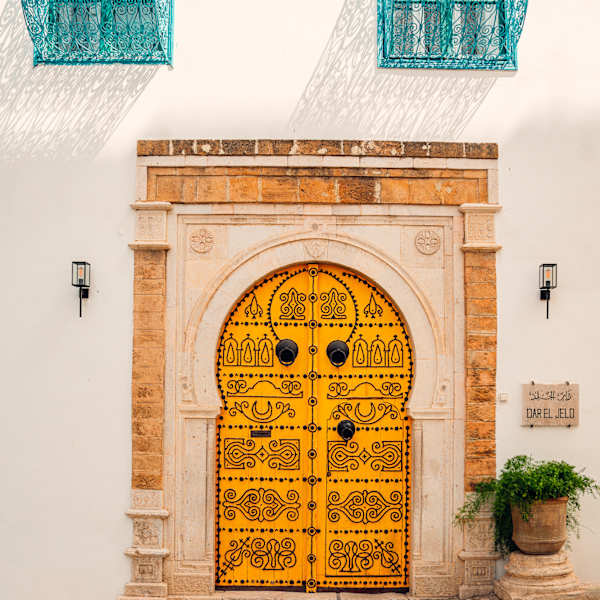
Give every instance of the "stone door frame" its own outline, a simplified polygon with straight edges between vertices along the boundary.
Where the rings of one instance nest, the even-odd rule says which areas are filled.
[[[383,142],[196,141],[139,142],[134,249],[134,291],[132,508],[126,513],[133,519],[132,576],[124,597],[196,598],[223,595],[214,591],[214,533],[215,421],[221,407],[214,374],[216,344],[224,320],[237,297],[262,276],[286,265],[317,260],[339,264],[364,273],[388,293],[406,317],[415,346],[416,378],[409,405],[413,426],[411,595],[426,597],[466,597],[491,591],[495,557],[490,544],[490,520],[484,516],[465,533],[452,527],[452,515],[476,480],[495,474],[495,419],[496,299],[494,214],[498,211],[496,146],[480,144],[418,144]],[[431,288],[415,280],[398,257],[359,233],[361,225],[415,229],[442,232],[441,239],[413,239],[424,259],[438,252],[445,270],[443,315],[430,304]],[[229,251],[222,238],[246,227],[277,231],[236,252]],[[198,292],[185,277],[188,252],[214,267]]]

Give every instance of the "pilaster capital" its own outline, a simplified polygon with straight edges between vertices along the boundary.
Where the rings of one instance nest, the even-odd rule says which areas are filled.
[[[464,221],[465,225],[463,251],[498,251],[502,247],[496,243],[494,216],[503,208],[499,205],[489,204],[463,204],[458,208],[465,216]]]
[[[172,204],[168,202],[137,202],[130,205],[136,212],[135,231],[135,241],[129,244],[132,249],[145,250],[167,250],[171,247],[168,242],[167,223],[167,213],[172,209]]]

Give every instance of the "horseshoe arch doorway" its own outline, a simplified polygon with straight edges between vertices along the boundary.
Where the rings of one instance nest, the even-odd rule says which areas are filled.
[[[223,406],[217,425],[216,534],[216,586],[220,588],[271,588],[313,591],[338,590],[368,590],[409,591],[410,544],[411,422],[406,409],[414,378],[414,349],[403,314],[384,291],[358,272],[328,263],[307,263],[281,269],[256,282],[235,304],[223,326],[216,357],[217,383]]]

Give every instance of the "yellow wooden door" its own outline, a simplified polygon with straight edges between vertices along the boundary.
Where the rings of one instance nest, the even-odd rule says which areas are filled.
[[[405,408],[413,380],[414,364],[412,344],[402,315],[385,293],[359,274],[338,266],[322,263],[287,267],[261,280],[238,301],[224,326],[217,355],[217,379],[224,407],[217,426],[216,584],[220,587],[256,587],[318,589],[402,589],[408,587],[410,524],[410,421]]]

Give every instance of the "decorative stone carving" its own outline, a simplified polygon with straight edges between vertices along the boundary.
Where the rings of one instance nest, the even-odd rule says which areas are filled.
[[[214,235],[206,229],[200,229],[193,232],[190,237],[190,246],[193,251],[200,254],[205,254],[211,251],[215,244]]]
[[[125,586],[125,595],[121,597],[122,600],[142,597],[167,598],[167,586],[163,582],[163,560],[170,552],[162,547],[163,539],[163,520],[169,517],[169,513],[162,508],[163,492],[158,490],[145,490],[133,489],[131,497],[132,508],[125,513],[133,520],[133,545],[124,552],[132,559],[132,581]]]
[[[167,202],[138,202],[130,205],[136,212],[135,241],[128,245],[135,249],[168,249],[169,245],[167,239],[167,213],[171,208],[171,204]]]
[[[493,216],[489,214],[472,214],[468,220],[468,225],[467,236],[469,239],[487,242],[494,242],[494,227]]]
[[[131,495],[131,503],[132,509],[146,508],[159,509],[162,507],[162,492],[158,490],[145,490],[133,489]]]
[[[304,242],[304,246],[307,253],[313,258],[317,259],[321,257],[326,253],[327,247],[327,240],[314,239],[312,240],[307,240]]]
[[[150,557],[145,558],[140,558],[135,561],[135,577],[136,581],[144,583],[160,583],[162,580],[162,558]]]
[[[165,239],[166,217],[166,213],[163,211],[138,211],[136,221],[136,239],[142,241],[161,241]]]
[[[151,519],[134,519],[133,529],[134,533],[134,545],[139,546],[157,546],[160,542],[160,535],[158,527]]]
[[[473,522],[465,526],[465,549],[458,556],[465,561],[465,571],[464,582],[459,589],[459,596],[461,600],[489,594],[493,591],[495,575],[495,563],[499,556],[494,549],[494,525],[490,511],[481,511]]]
[[[498,250],[502,247],[497,245],[495,239],[495,232],[494,215],[502,209],[499,205],[483,204],[465,204],[460,206],[460,210],[465,214],[465,230],[463,250],[469,250],[494,251]]]
[[[441,246],[441,240],[440,235],[435,231],[430,229],[426,229],[418,232],[415,238],[415,246],[419,252],[425,255],[432,255],[438,252]]]
[[[467,526],[466,531],[466,539],[465,548],[466,552],[479,553],[495,554],[494,547],[494,524],[491,516],[485,516],[482,518],[476,518],[473,523]]]

